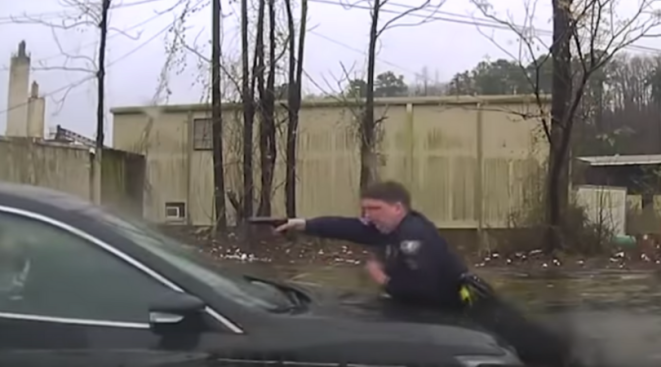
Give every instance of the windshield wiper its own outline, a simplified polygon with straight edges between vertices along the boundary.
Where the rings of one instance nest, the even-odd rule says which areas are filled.
[[[300,312],[306,310],[309,302],[306,296],[294,288],[276,281],[268,280],[263,279],[251,276],[244,276],[249,282],[265,284],[280,292],[288,301],[289,305],[276,307],[271,312],[280,313],[285,313]]]

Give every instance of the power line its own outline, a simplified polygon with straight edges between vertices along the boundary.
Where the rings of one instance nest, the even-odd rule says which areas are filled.
[[[158,2],[162,2],[164,0],[137,0],[139,1],[135,1],[126,3],[120,3],[116,5],[112,5],[110,8],[111,10],[115,9],[132,7],[137,6],[154,3]]]
[[[344,48],[360,54],[365,55],[368,51],[358,49],[343,42],[320,33],[313,30],[309,30],[308,32],[321,38],[325,40],[338,45]],[[377,60],[382,63],[386,64],[401,70],[409,72],[413,74],[419,74],[419,72],[400,65],[394,63],[377,56]],[[328,1],[320,0],[309,0],[315,2],[320,2],[329,4],[338,5],[338,3],[332,3]],[[395,5],[400,5],[399,3]],[[343,6],[345,5],[339,4]],[[394,12],[395,11],[389,11]]]
[[[422,8],[415,11],[407,15],[407,16],[452,23],[475,26],[483,26],[491,28],[495,28],[505,30],[510,30],[512,29],[508,26],[489,19],[480,19],[472,18],[468,20],[453,19],[436,15],[434,14],[444,14],[449,16],[471,18],[464,15],[455,13],[435,11],[436,10]],[[327,0],[310,0],[311,2],[329,5],[338,6],[348,10],[355,9],[367,10],[372,11],[371,7],[358,4],[346,5],[340,2]],[[394,6],[403,8],[405,11],[418,9],[413,6],[388,2],[385,6]],[[380,11],[391,14],[401,14],[401,12],[394,10],[382,7]],[[426,12],[431,15],[424,15],[419,13]]]
[[[456,13],[426,9],[426,12],[432,16],[427,15],[412,13],[408,15],[415,16],[419,18],[430,19],[458,24],[476,26],[481,26],[494,29],[512,31],[512,27],[517,28],[526,28],[515,24],[509,25],[500,23],[494,20],[486,18],[477,18]],[[366,50],[361,50],[351,46],[343,42],[312,30],[307,31],[325,40],[362,55],[366,55]],[[358,5],[345,6],[344,4],[328,0],[309,0],[312,2],[336,6],[340,6],[344,8],[356,8],[364,10],[372,10],[369,7]],[[400,65],[385,60],[377,56],[377,60],[383,63],[402,70],[407,71],[415,75],[419,73]],[[646,51],[661,52],[661,49],[643,46],[633,45],[628,45],[626,48]],[[387,5],[403,8],[405,11],[415,9],[415,7],[403,4],[388,2]],[[465,18],[469,20],[452,19],[435,15],[436,13],[461,18]],[[304,70],[306,76],[316,87],[321,89],[317,82]],[[389,9],[382,8],[381,11],[393,14],[401,14],[401,12]],[[547,30],[533,29],[537,32],[552,35],[552,32]]]
[[[159,18],[165,14],[171,11],[175,8],[183,3],[183,0],[180,0],[175,4],[167,9],[162,11],[158,11],[155,15],[129,27],[107,37],[111,39],[130,31],[147,24]],[[163,0],[141,0],[128,3],[116,5],[110,9],[122,8],[140,5],[157,2]],[[51,56],[36,60],[37,63],[41,63],[47,61],[62,57],[67,55],[60,53]],[[94,46],[96,45],[96,42],[90,42],[79,47],[78,50]],[[6,66],[3,70],[7,70]],[[61,15],[63,13],[56,13]],[[0,22],[1,25],[1,19]]]
[[[512,28],[519,29],[528,29],[537,33],[547,35],[552,35],[552,31],[514,24],[503,24],[491,19],[485,18],[473,18],[473,20],[466,20],[456,19],[440,16],[435,14],[443,14],[456,17],[469,17],[465,15],[449,12],[441,12],[430,9],[422,9],[411,13],[406,16],[451,23],[481,27],[502,30],[512,31]],[[346,9],[352,9],[371,10],[371,7],[358,4],[346,5],[339,2],[328,0],[310,0],[311,2],[342,7]],[[650,52],[661,52],[661,49],[647,46],[633,45],[634,44],[623,47],[625,49]],[[388,2],[385,6],[390,5],[401,8],[405,11],[410,10],[415,10],[416,6]],[[391,14],[401,14],[401,11],[383,8],[380,11]]]
[[[485,23],[489,25],[482,25],[491,28],[496,28],[504,30],[512,31],[512,27],[519,30],[530,30],[543,35],[550,36],[554,35],[552,31],[513,23],[505,24],[493,19],[468,16],[456,13],[432,10],[433,9],[425,9],[427,12],[443,14],[455,17],[477,20],[481,24]],[[639,51],[661,52],[661,49],[647,46],[630,44],[623,48]],[[405,10],[409,10],[413,7],[403,4],[387,2],[387,5],[403,8]],[[462,22],[466,23],[465,21],[457,20],[450,20],[458,23]]]
[[[317,32],[313,30],[309,30],[308,32],[328,41],[336,44],[347,49],[355,52],[364,55],[366,54],[366,50],[361,50],[351,46],[345,43],[332,38],[325,35]],[[383,63],[402,70],[407,71],[414,74],[418,73],[410,69],[383,59],[377,56],[377,60]]]
[[[51,19],[55,19],[67,16],[66,12],[50,12],[46,13],[42,13],[33,15],[13,16],[5,17],[0,17],[0,25],[16,24],[27,23],[31,20],[38,18],[43,21]]]
[[[116,59],[107,64],[108,68],[109,68],[124,60],[132,55],[150,43],[158,37],[166,32],[170,29],[171,25],[169,23],[168,25],[133,49]],[[51,91],[42,95],[41,97],[48,97],[59,93],[76,87],[86,82],[95,78],[95,75],[91,75],[80,79],[77,81],[66,85]],[[14,109],[24,106],[28,104],[27,100],[26,102],[8,108],[0,111],[0,115],[4,114]]]
[[[108,37],[108,40],[118,36],[123,33],[127,32],[139,27],[147,24],[161,17],[164,14],[156,14],[156,15],[141,22],[131,26],[125,29],[121,32],[115,33]],[[62,57],[66,57],[66,54],[61,53],[54,55],[50,56],[36,60],[37,63],[40,63]],[[79,47],[79,49],[89,48],[96,45],[96,42],[90,42]],[[0,68],[0,69],[1,70],[8,70],[10,69],[7,67]]]
[[[74,16],[79,15],[79,11],[72,11],[68,14],[67,11],[51,11],[53,12],[48,12],[29,14],[24,14],[16,16],[6,16],[0,17],[0,25],[10,24],[15,23],[30,22],[30,20],[46,20],[43,18],[61,18],[67,16]],[[158,2],[163,0],[141,0],[125,3],[119,3],[110,7],[110,10],[126,8],[148,4]]]
[[[112,61],[108,64],[108,68],[112,66],[119,62],[120,62],[129,57],[150,43],[154,40],[159,36],[167,32],[171,28],[171,24],[169,24],[158,32],[153,35],[142,43],[117,59]]]
[[[122,34],[140,27],[150,23],[164,15],[159,13],[139,23],[133,25],[127,28],[108,37],[108,39],[116,38],[118,36]],[[42,62],[50,60],[64,56],[61,52],[60,54],[54,55],[41,59],[37,60],[37,62]],[[82,49],[94,46],[96,46],[96,42],[90,42],[79,47],[79,49]]]

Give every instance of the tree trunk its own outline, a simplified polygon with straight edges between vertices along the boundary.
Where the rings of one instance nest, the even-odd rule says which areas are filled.
[[[567,209],[569,176],[568,153],[569,145],[566,140],[571,134],[571,117],[569,107],[572,95],[571,54],[570,48],[571,32],[571,21],[567,1],[553,0],[553,43],[551,47],[553,65],[550,148],[548,172],[547,199],[547,229],[545,251],[551,254],[562,247],[562,214]]]
[[[241,0],[241,32],[242,54],[242,91],[243,113],[243,160],[242,164],[243,172],[243,196],[242,200],[243,207],[242,214],[243,218],[236,218],[242,221],[253,213],[253,199],[254,195],[253,174],[253,125],[255,109],[254,100],[254,89],[251,84],[251,78],[249,66],[248,15],[248,0]]]
[[[276,23],[275,0],[268,0],[269,24],[269,61],[268,74],[264,94],[260,97],[262,100],[262,119],[260,125],[260,143],[261,183],[260,202],[258,210],[258,214],[264,216],[270,216],[272,211],[271,206],[271,199],[276,156],[275,102],[275,87],[276,59]]]
[[[360,143],[361,166],[360,173],[360,186],[361,190],[365,188],[375,180],[378,167],[378,162],[376,158],[376,124],[374,114],[374,86],[375,76],[376,46],[378,35],[378,25],[381,0],[374,0],[369,36],[366,91],[364,110],[362,112],[362,121],[359,129]]]
[[[259,94],[260,117],[259,126],[260,180],[259,206],[257,210],[258,215],[266,216],[271,214],[271,195],[273,180],[273,167],[275,160],[271,165],[271,157],[275,157],[275,153],[271,150],[271,128],[275,124],[274,119],[274,95],[273,91],[275,82],[275,75],[273,75],[275,66],[275,19],[273,0],[269,0],[269,67],[266,85],[264,83],[264,75],[266,71],[264,59],[264,26],[265,0],[260,0],[258,15],[258,26],[255,53],[255,67],[254,71],[257,75],[257,90]]]
[[[102,151],[104,147],[104,132],[105,128],[104,124],[105,118],[105,60],[106,56],[108,27],[108,15],[111,4],[111,0],[103,0],[101,11],[101,19],[98,26],[100,34],[98,60],[98,69],[96,74],[97,82],[97,99],[96,122],[96,132],[95,149],[94,154],[90,154],[90,172],[88,184],[90,191],[90,200],[99,205],[103,203],[100,177],[103,157]]]
[[[308,0],[301,0],[301,6],[300,27],[298,35],[298,51],[296,47],[296,36],[291,0],[285,0],[287,14],[289,37],[289,60],[288,83],[288,116],[286,146],[286,166],[285,199],[286,213],[288,217],[292,218],[296,216],[296,193],[297,143],[299,119],[299,114],[301,103],[301,80],[303,69],[303,64],[305,40],[308,6]]]
[[[227,225],[226,216],[225,193],[223,154],[221,93],[221,74],[220,65],[221,45],[220,34],[221,0],[213,0],[212,11],[212,89],[211,93],[212,103],[212,132],[213,166],[214,192],[214,206],[216,218],[216,231],[218,232],[226,229]]]
[[[97,107],[96,146],[97,152],[100,157],[100,152],[104,145],[104,123],[105,109],[104,105],[105,93],[105,59],[107,46],[108,20],[108,15],[111,4],[111,0],[103,0],[102,4],[101,19],[99,26],[100,32],[97,79],[97,92],[98,96]]]

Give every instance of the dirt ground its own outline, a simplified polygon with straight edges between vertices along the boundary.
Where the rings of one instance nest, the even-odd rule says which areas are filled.
[[[370,253],[361,246],[345,242],[322,240],[301,235],[291,236],[274,235],[271,231],[232,233],[217,241],[209,229],[185,227],[162,227],[166,233],[187,243],[194,245],[220,259],[247,262],[260,262],[282,264],[315,264],[324,265],[339,264],[356,265],[361,263]],[[587,257],[575,255],[551,258],[545,255],[539,250],[503,254],[495,252],[483,257],[473,253],[461,253],[470,266],[477,268],[510,269],[523,272],[547,271],[598,270],[661,270],[661,250],[657,240],[651,239],[641,239],[638,246],[629,250],[614,248],[610,251],[596,256]]]

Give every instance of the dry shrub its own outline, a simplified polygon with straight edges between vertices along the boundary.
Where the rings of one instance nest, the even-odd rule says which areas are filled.
[[[540,190],[526,200],[527,206],[510,214],[509,228],[492,234],[495,240],[497,250],[504,255],[520,252],[529,252],[543,249],[545,237],[548,228],[546,221],[545,193]],[[568,206],[562,216],[563,222],[561,226],[562,242],[561,252],[566,255],[595,255],[607,252],[612,243],[613,232],[606,221],[602,220],[598,223],[591,222],[586,209],[578,205],[575,195],[571,196]]]

